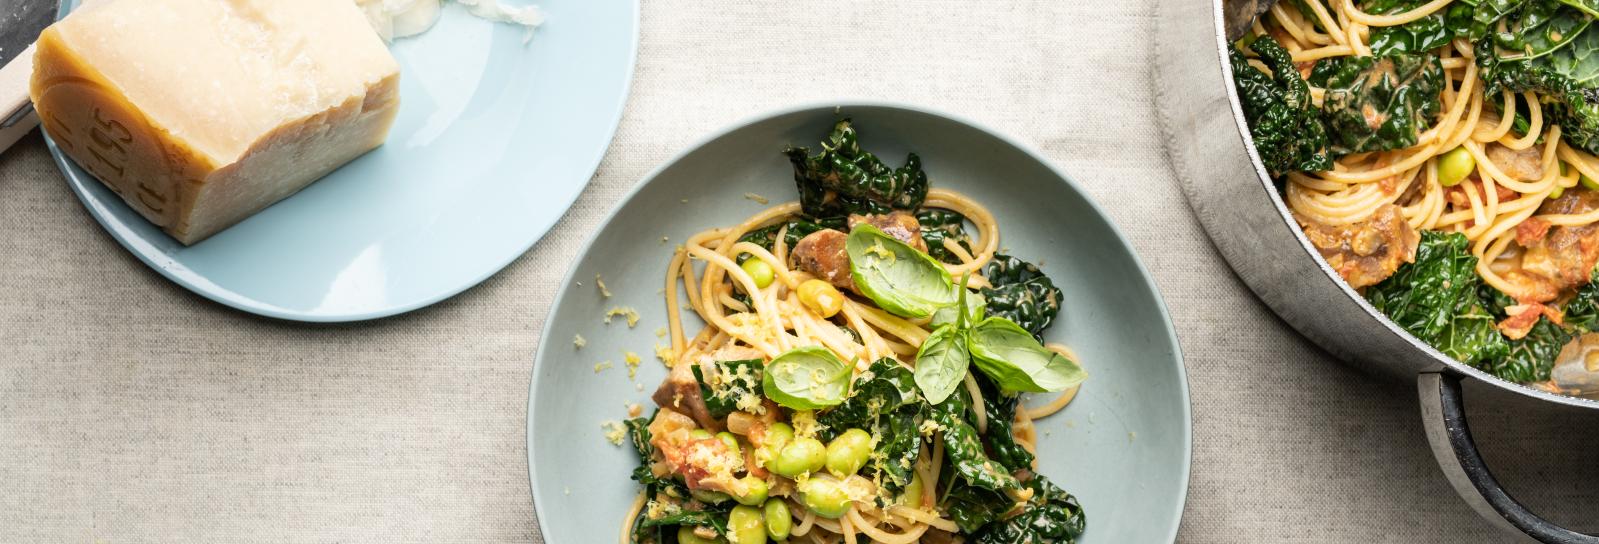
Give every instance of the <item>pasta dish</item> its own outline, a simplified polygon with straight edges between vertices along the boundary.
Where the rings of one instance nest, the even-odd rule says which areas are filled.
[[[836,123],[816,155],[805,148],[788,148],[800,200],[770,207],[734,226],[708,229],[685,240],[665,269],[670,346],[661,353],[671,372],[653,396],[656,412],[624,422],[641,462],[631,477],[643,486],[620,530],[621,543],[912,543],[1074,542],[1085,530],[1085,516],[1076,498],[1037,473],[1035,420],[1063,409],[1087,376],[1068,348],[1040,340],[1062,306],[1060,292],[1037,266],[1000,253],[998,222],[986,208],[955,192],[932,188],[916,154],[895,169],[860,147],[848,119]],[[1018,401],[1020,392],[1059,393],[1045,405],[1027,408]],[[697,331],[684,330],[686,310],[706,324]]]
[[[1310,242],[1341,277],[1395,323],[1448,356],[1502,378],[1555,391],[1577,393],[1552,376],[1563,349],[1580,335],[1599,329],[1599,288],[1592,283],[1599,243],[1599,55],[1599,3],[1575,0],[1293,0],[1257,3],[1262,9],[1230,49],[1234,83],[1261,162],[1277,181],[1284,200]]]

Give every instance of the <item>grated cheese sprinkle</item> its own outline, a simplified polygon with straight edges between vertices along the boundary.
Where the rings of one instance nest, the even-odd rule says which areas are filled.
[[[744,198],[758,203],[764,205],[769,204],[770,200],[764,196],[754,193],[748,192],[744,194]]]
[[[624,362],[628,370],[628,375],[630,379],[636,379],[637,370],[641,360],[640,356],[634,352],[630,351],[624,351]]]
[[[621,316],[625,318],[629,328],[634,328],[641,318],[635,308],[628,306],[614,307],[607,311],[603,319],[604,324],[611,324],[613,317]]]
[[[600,274],[595,274],[595,282],[600,293],[605,298],[610,298],[612,294],[608,289],[603,280]]]
[[[614,367],[610,361],[601,361],[603,362],[596,363],[593,367],[594,373],[598,374],[604,370]]]
[[[573,343],[576,349],[581,349],[587,345],[587,341],[582,335],[578,334],[579,335],[574,335]]]
[[[605,435],[606,439],[616,446],[621,446],[626,436],[626,431],[623,425],[619,422],[612,420],[607,420],[600,423],[601,428],[605,430]]]

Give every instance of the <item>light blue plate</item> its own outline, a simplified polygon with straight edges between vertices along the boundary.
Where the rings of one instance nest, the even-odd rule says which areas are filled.
[[[636,402],[653,409],[649,396],[667,372],[653,356],[657,329],[666,326],[665,304],[660,292],[674,245],[707,228],[733,225],[766,207],[745,197],[747,193],[766,196],[775,204],[797,199],[791,167],[780,151],[786,144],[816,146],[838,115],[854,117],[863,147],[897,164],[909,150],[920,154],[933,186],[961,192],[985,204],[998,218],[1003,249],[1041,265],[1063,292],[1063,311],[1045,336],[1073,347],[1091,376],[1071,406],[1039,423],[1040,471],[1082,500],[1089,521],[1083,544],[1173,542],[1185,502],[1189,470],[1191,421],[1185,374],[1177,340],[1157,290],[1128,243],[1095,204],[1048,161],[1015,141],[951,116],[893,105],[827,105],[781,111],[751,120],[701,142],[655,171],[618,205],[576,261],[551,309],[533,368],[528,421],[529,470],[537,515],[546,542],[615,542],[625,513],[640,486],[628,478],[638,458],[628,445],[614,446],[605,438],[601,421],[626,419],[623,403]],[[615,306],[633,306],[642,318],[632,329],[620,317],[605,325],[605,313]],[[622,366],[627,350],[645,358],[634,381]],[[592,281],[600,273],[614,296],[603,297]],[[690,313],[683,320],[690,336],[703,325]],[[594,364],[610,360],[616,367],[596,374]],[[580,350],[572,342],[579,333],[588,341]]]
[[[206,297],[241,310],[282,319],[331,322],[381,318],[426,306],[476,285],[526,251],[561,217],[590,179],[610,143],[625,104],[637,47],[638,0],[509,0],[537,3],[549,18],[526,45],[522,28],[476,19],[456,5],[446,5],[438,25],[420,36],[396,41],[391,48],[401,66],[401,110],[385,145],[336,171],[297,194],[192,247],[184,247],[145,220],[48,142],[62,171],[90,213],[131,252],[166,277]],[[64,4],[62,15],[79,3]]]

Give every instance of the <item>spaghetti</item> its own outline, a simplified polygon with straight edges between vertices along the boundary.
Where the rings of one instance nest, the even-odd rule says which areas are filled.
[[[650,483],[635,500],[621,529],[622,544],[723,537],[741,543],[738,509],[764,508],[766,534],[776,540],[778,524],[789,542],[907,544],[934,533],[957,538],[982,528],[962,527],[939,502],[952,486],[967,485],[950,465],[958,462],[946,454],[945,429],[927,414],[936,408],[912,391],[902,414],[913,414],[922,425],[908,434],[888,436],[895,429],[871,426],[872,462],[853,474],[833,466],[834,451],[846,432],[826,428],[828,410],[801,410],[777,403],[763,387],[737,388],[739,376],[725,361],[732,357],[755,359],[773,373],[773,361],[797,350],[821,348],[847,364],[855,396],[876,385],[861,386],[889,371],[909,376],[936,326],[933,319],[900,316],[863,295],[843,296],[834,309],[819,305],[807,291],[827,273],[810,266],[811,236],[825,235],[825,229],[791,242],[790,233],[812,218],[800,202],[772,206],[731,227],[708,229],[685,239],[666,267],[664,292],[669,323],[670,351],[662,357],[673,369],[655,400],[663,406],[654,417],[629,422]],[[966,277],[966,286],[984,293],[1000,282],[990,275],[999,250],[999,227],[992,213],[966,196],[945,189],[929,189],[919,209],[952,212],[965,220],[957,235],[940,240],[947,259],[938,262],[951,277]],[[1078,391],[1075,385],[1038,408],[1021,407],[1014,396],[1004,396],[973,366],[954,396],[972,404],[965,417],[974,420],[978,435],[1002,428],[1031,462],[1016,473],[1059,491],[1034,473],[1037,437],[1033,421],[1062,410]],[[790,444],[836,434],[827,448],[828,469],[783,477]],[[1043,503],[1019,483],[991,523],[1002,524]],[[818,481],[839,486],[849,499],[843,511],[817,510]],[[887,441],[919,440],[898,469],[882,464]],[[725,414],[707,413],[710,402],[725,401],[721,387],[753,397],[732,399],[737,409]],[[689,310],[706,325],[690,337],[682,315]],[[1076,362],[1075,355],[1061,344],[1049,344],[1046,351]],[[854,215],[854,220],[879,220],[892,214]],[[986,419],[990,414],[1004,414],[1005,426]],[[787,512],[788,524],[772,519],[773,512]],[[761,491],[752,499],[749,483]],[[919,233],[906,242],[922,242]],[[719,532],[715,518],[728,528]]]

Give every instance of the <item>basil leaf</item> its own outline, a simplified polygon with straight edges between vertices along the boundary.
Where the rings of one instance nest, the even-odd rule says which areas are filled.
[[[838,405],[844,401],[851,375],[850,367],[827,349],[815,346],[807,346],[794,349],[780,355],[767,364],[762,380],[762,388],[764,395],[781,405],[795,410],[814,410]]]
[[[852,277],[857,288],[880,307],[896,315],[912,318],[926,318],[942,307],[955,304],[952,279],[943,266],[926,253],[919,251],[871,225],[861,224],[852,229],[846,241],[846,251],[849,257]]]
[[[970,332],[969,347],[976,366],[991,378],[1001,388],[1007,391],[1043,392],[1064,390],[1082,383],[1088,375],[1077,363],[1043,347],[1027,330],[1005,318],[991,317],[979,323]]]
[[[723,361],[714,363],[715,373],[711,377],[703,376],[700,365],[693,365],[691,370],[700,387],[701,395],[711,416],[720,419],[739,409],[741,402],[748,403],[761,386],[761,378],[762,360],[758,359]],[[743,407],[753,411],[752,405]]]
[[[986,317],[986,308],[987,300],[981,293],[968,291],[966,295],[973,301],[965,306],[965,323],[976,323]],[[960,306],[946,306],[939,309],[934,313],[929,324],[935,328],[945,325],[956,324],[960,319]],[[955,289],[962,289],[956,285]]]
[[[929,403],[936,404],[942,402],[950,396],[961,382],[970,364],[970,356],[965,332],[950,324],[936,329],[922,345],[917,355],[914,373],[915,381]]]

